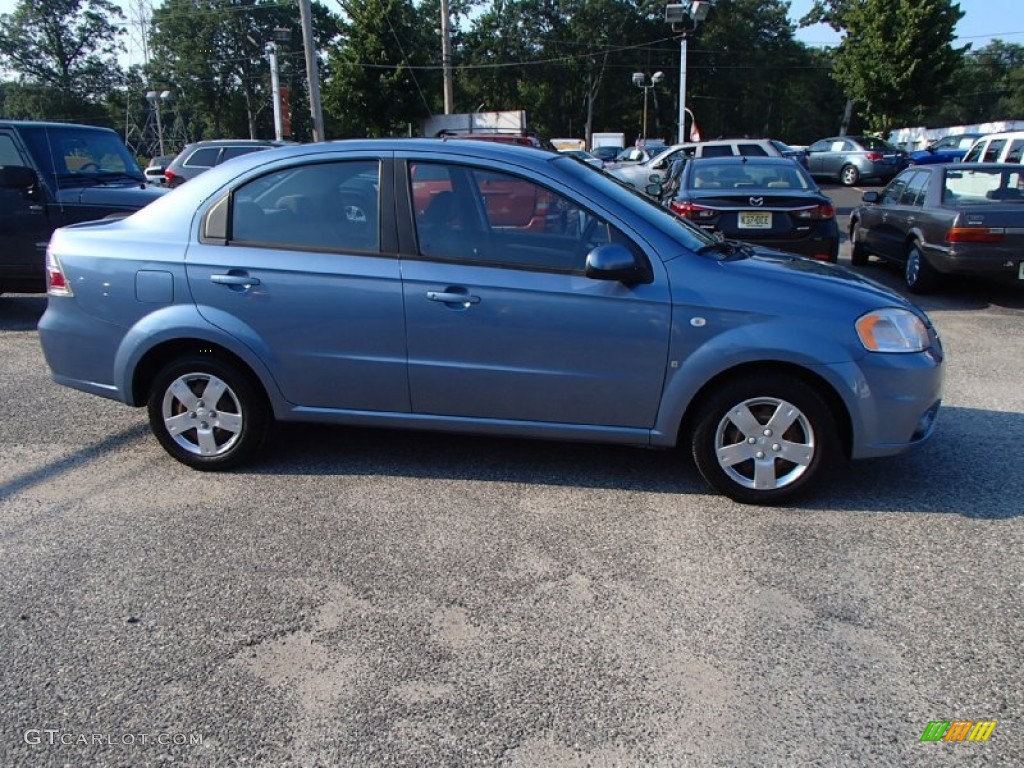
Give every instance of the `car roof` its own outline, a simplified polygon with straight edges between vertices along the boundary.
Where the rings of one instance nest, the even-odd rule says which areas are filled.
[[[957,171],[962,170],[985,170],[1012,171],[1020,172],[1024,171],[1024,165],[1018,163],[996,162],[969,162],[967,163],[961,163],[943,164],[936,166],[921,166],[921,168],[928,168],[931,170]]]
[[[65,129],[78,131],[87,130],[102,132],[114,132],[113,129],[107,127],[81,124],[46,121],[0,120],[0,126],[17,126],[52,129]]]
[[[327,159],[333,156],[343,157],[347,153],[364,151],[373,152],[413,151],[444,153],[447,158],[463,153],[472,158],[483,160],[510,161],[522,166],[541,168],[550,161],[560,159],[565,162],[577,162],[554,151],[508,143],[446,138],[381,138],[377,139],[349,139],[301,144],[291,144],[272,147],[263,151],[251,153],[232,159],[230,177],[256,166],[272,163],[278,160],[320,155]],[[221,178],[221,173],[216,171],[227,164],[223,164],[196,176],[205,179],[204,185]]]
[[[691,158],[690,162],[694,164],[707,165],[713,163],[719,164],[738,165],[763,164],[763,165],[784,164],[796,164],[792,158],[780,156],[762,155],[753,156],[729,155],[730,156],[708,157],[699,157]]]

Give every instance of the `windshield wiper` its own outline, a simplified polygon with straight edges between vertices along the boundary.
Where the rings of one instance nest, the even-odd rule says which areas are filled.
[[[754,255],[755,251],[749,244],[733,240],[717,240],[714,242],[706,245],[697,250],[698,255],[706,255],[710,253],[716,253],[720,254],[725,258],[749,257]]]
[[[91,186],[100,183],[93,175],[88,174],[70,173],[59,173],[55,174],[58,184],[65,182],[74,182],[76,186]]]
[[[103,172],[95,173],[94,177],[102,181],[127,180],[141,184],[145,183],[144,178],[126,172],[107,171]]]

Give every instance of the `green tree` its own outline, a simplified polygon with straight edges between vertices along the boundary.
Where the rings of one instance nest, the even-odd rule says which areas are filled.
[[[438,38],[436,49],[418,10],[410,0],[345,0],[342,4],[344,14],[341,24],[341,39],[329,49],[327,66],[330,75],[323,90],[326,123],[330,113],[330,133],[344,137],[401,135],[407,133],[409,124],[416,124],[432,112],[431,103],[424,88],[424,75],[432,70],[435,74],[427,79],[439,82],[440,43]]]
[[[953,0],[816,0],[812,9],[800,22],[804,24],[825,22],[844,35],[835,55],[833,75],[848,97],[860,105],[870,128],[884,133],[901,122],[914,122],[926,108],[936,104],[945,94],[944,87],[960,65],[965,48],[953,48],[956,24],[964,14]]]
[[[282,84],[289,84],[292,97],[293,135],[302,138],[309,138],[309,120],[304,114],[306,81],[302,50],[302,38],[297,7],[266,0],[167,0],[153,14],[150,42],[153,58],[147,70],[150,88],[175,92],[177,107],[188,114],[190,138],[238,137],[263,138],[273,137],[269,66],[264,45],[273,39],[276,29],[288,30],[292,42],[278,52]],[[322,4],[313,3],[314,37],[320,47],[335,35],[336,21]]]
[[[0,15],[0,66],[17,74],[17,85],[8,83],[4,114],[41,119],[101,120],[104,113],[100,106],[111,91],[117,87],[123,75],[116,56],[125,49],[121,41],[125,29],[116,23],[124,18],[119,8],[107,0],[20,0],[13,13]]]

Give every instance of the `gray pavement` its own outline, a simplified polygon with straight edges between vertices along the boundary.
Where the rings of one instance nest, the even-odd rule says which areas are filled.
[[[291,426],[279,429],[266,456],[249,470],[221,475],[195,473],[170,460],[148,434],[144,413],[51,384],[33,329],[46,303],[42,297],[0,297],[0,766],[943,766],[1024,764],[1022,444],[1024,440],[1024,295],[1018,290],[959,283],[926,303],[949,351],[945,406],[934,441],[906,457],[858,463],[838,472],[820,495],[789,510],[742,507],[710,493],[679,453],[438,435]],[[996,720],[998,725],[985,743],[921,743],[922,732],[934,720]],[[898,286],[895,271],[872,264],[873,276]]]

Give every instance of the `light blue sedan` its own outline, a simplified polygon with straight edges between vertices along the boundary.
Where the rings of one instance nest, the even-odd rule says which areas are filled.
[[[256,152],[216,167],[129,217],[58,229],[48,248],[49,305],[39,325],[43,351],[57,383],[146,408],[155,437],[174,458],[199,470],[229,469],[254,457],[274,419],[685,448],[708,483],[736,501],[762,504],[781,503],[806,490],[843,459],[897,455],[931,436],[940,402],[943,353],[926,314],[901,297],[844,269],[712,237],[645,197],[567,157],[531,148],[471,141],[394,139],[321,143]]]

